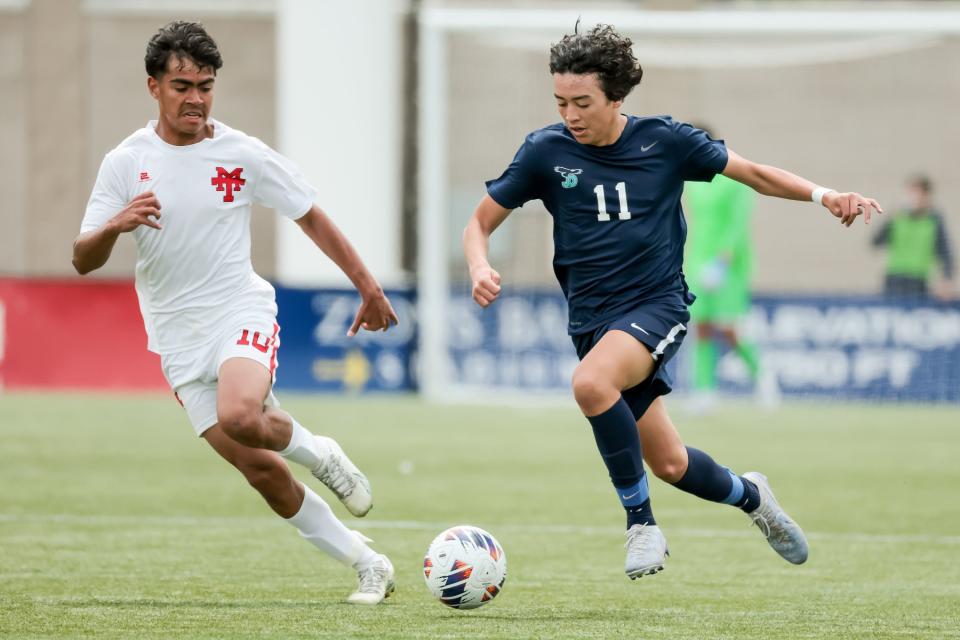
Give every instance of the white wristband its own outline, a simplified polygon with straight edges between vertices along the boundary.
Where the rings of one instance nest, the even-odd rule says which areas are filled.
[[[836,190],[829,188],[821,187],[817,186],[813,191],[811,197],[812,202],[816,203],[822,206],[823,202],[822,201],[825,194],[830,192],[834,192]]]

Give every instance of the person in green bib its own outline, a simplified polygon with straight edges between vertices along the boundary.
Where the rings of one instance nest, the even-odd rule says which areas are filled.
[[[902,212],[885,221],[873,239],[873,245],[887,247],[887,260],[884,293],[889,296],[921,299],[929,296],[928,282],[939,261],[945,279],[933,289],[934,296],[941,299],[953,298],[952,282],[954,265],[942,214],[932,206],[932,184],[929,178],[921,175],[908,181],[909,205]]]
[[[724,343],[741,358],[754,382],[759,382],[760,365],[757,348],[737,333],[737,323],[750,309],[750,288],[754,259],[750,228],[754,205],[754,192],[747,186],[718,174],[712,182],[686,182],[684,189],[686,210],[691,220],[685,252],[684,271],[691,288],[697,297],[690,309],[691,319],[696,324],[693,370],[693,400],[689,407],[695,412],[706,412],[715,404],[716,374],[719,346]],[[700,125],[713,138],[713,134]]]

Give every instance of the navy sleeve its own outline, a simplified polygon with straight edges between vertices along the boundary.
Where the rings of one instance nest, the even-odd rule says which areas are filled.
[[[947,235],[945,222],[942,215],[938,213],[935,217],[937,225],[936,245],[936,253],[940,259],[945,279],[952,280],[954,272],[954,264],[949,242]]]
[[[892,224],[889,218],[886,218],[871,240],[874,247],[886,246],[889,242]]]
[[[684,181],[694,181],[709,182],[726,167],[728,158],[726,146],[723,140],[712,140],[705,132],[686,123],[674,122],[675,148],[679,163],[679,169]]]
[[[498,204],[507,209],[514,209],[521,206],[528,201],[540,198],[539,185],[533,162],[535,157],[532,133],[525,140],[517,152],[513,160],[500,177],[486,182],[487,192]]]

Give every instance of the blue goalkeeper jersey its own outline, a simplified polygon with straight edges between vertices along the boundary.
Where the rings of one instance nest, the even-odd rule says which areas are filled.
[[[486,183],[489,195],[504,208],[512,209],[539,198],[554,219],[554,271],[569,305],[569,334],[586,333],[647,302],[673,298],[689,305],[693,300],[681,273],[686,226],[680,202],[684,181],[710,181],[727,166],[727,150],[722,140],[713,141],[705,132],[667,117],[630,117],[619,139],[614,144],[601,147],[578,143],[561,122],[530,133],[501,177]]]

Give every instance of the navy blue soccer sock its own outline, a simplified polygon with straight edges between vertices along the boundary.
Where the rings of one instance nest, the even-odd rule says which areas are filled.
[[[599,451],[606,465],[619,499],[627,512],[627,529],[635,524],[656,525],[650,504],[648,485],[642,462],[641,446],[633,413],[622,397],[611,407],[599,415],[587,418],[591,424]]]
[[[760,501],[758,488],[751,482],[735,474],[727,468],[721,466],[703,451],[690,447],[686,447],[688,455],[688,467],[684,475],[674,486],[703,499],[735,506],[748,513],[756,509]]]

